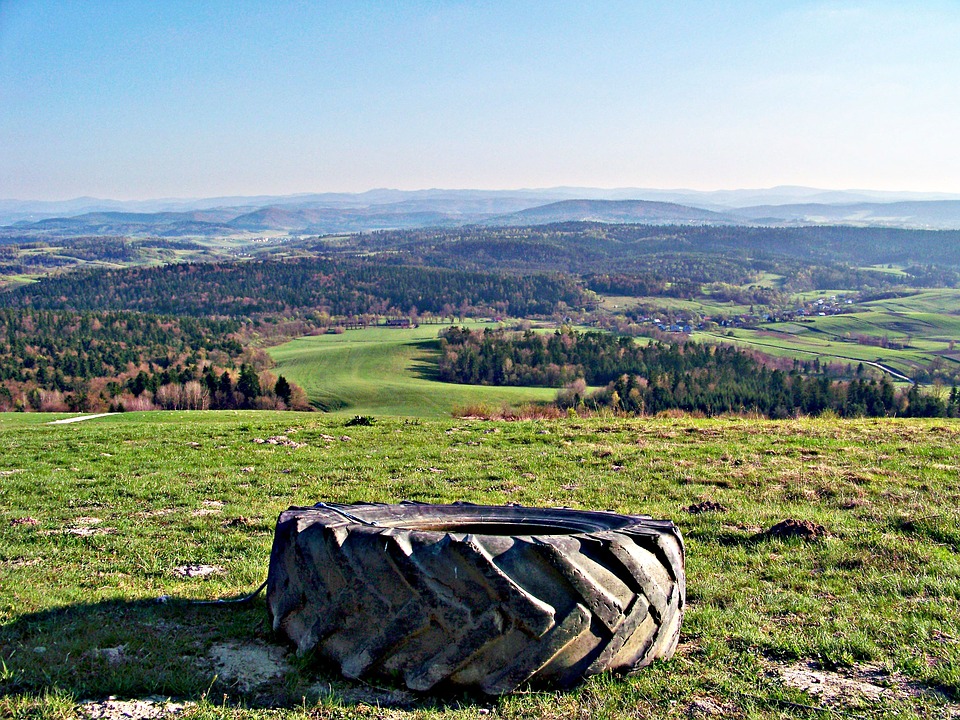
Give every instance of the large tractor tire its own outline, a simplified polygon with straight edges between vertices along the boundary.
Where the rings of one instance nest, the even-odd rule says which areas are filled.
[[[396,678],[417,692],[438,688],[479,689],[488,694],[503,694],[528,681],[535,686],[568,686],[585,677],[605,671],[629,672],[674,654],[685,602],[684,547],[673,522],[606,512],[470,505],[380,504],[320,505],[290,508],[279,516],[270,563],[266,597],[274,629],[286,635],[302,653],[314,650],[351,678]]]

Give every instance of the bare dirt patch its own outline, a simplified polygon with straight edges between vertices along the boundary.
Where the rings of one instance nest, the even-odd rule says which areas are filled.
[[[786,519],[774,525],[764,532],[759,534],[758,538],[781,539],[789,539],[796,538],[810,542],[821,540],[829,536],[828,530],[822,526],[807,520]]]
[[[177,577],[186,578],[196,578],[205,577],[216,574],[221,574],[225,573],[225,569],[221,566],[201,564],[188,564],[172,568],[171,573]]]
[[[277,435],[265,439],[263,438],[255,438],[251,441],[256,444],[264,444],[288,447],[296,449],[299,448],[306,447],[306,443],[297,442],[284,435]]]
[[[785,686],[804,691],[827,705],[849,705],[858,701],[907,700],[940,695],[935,691],[897,672],[890,672],[877,665],[861,665],[839,672],[822,669],[815,662],[802,662],[788,666],[778,666],[771,669],[770,674],[778,676]],[[960,717],[960,706],[950,705],[945,707],[944,717]]]
[[[66,534],[71,534],[83,537],[88,537],[102,535],[112,534],[116,532],[116,528],[106,527],[80,527],[76,528],[68,528],[63,531]]]
[[[224,506],[224,502],[217,500],[203,500],[201,504],[203,507],[192,511],[190,516],[197,517],[201,517],[210,515],[219,514]]]
[[[235,686],[243,692],[247,692],[259,686],[282,677],[290,668],[286,658],[287,652],[284,648],[257,643],[224,643],[215,645],[211,649],[209,655],[216,667],[221,680]]]
[[[70,526],[59,529],[39,531],[43,535],[66,534],[74,535],[82,537],[89,537],[116,533],[116,528],[110,527],[105,527],[101,525],[103,521],[100,517],[81,517],[75,518]]]
[[[686,508],[686,512],[692,514],[700,514],[710,512],[727,512],[728,508],[717,502],[708,500],[706,500],[699,503],[693,504]]]
[[[697,720],[709,718],[732,718],[741,716],[739,712],[734,707],[727,703],[723,703],[710,697],[694,697],[686,707],[686,716],[692,719]]]
[[[41,560],[37,558],[28,559],[24,558],[16,558],[2,562],[5,566],[13,568],[19,568],[38,565],[41,564]]]
[[[92,720],[153,720],[176,716],[188,709],[194,703],[176,703],[164,698],[152,698],[125,700],[119,700],[113,698],[103,701],[84,701],[77,708],[79,716]]]
[[[159,509],[137,513],[138,517],[146,518],[161,517],[175,513],[178,511],[173,508],[163,508]]]

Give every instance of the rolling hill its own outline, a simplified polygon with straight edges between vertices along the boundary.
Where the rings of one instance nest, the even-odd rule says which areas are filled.
[[[638,200],[565,200],[519,211],[487,220],[484,224],[503,226],[520,226],[583,221],[627,224],[631,223],[658,224],[735,224],[734,220],[725,214],[673,203]]]

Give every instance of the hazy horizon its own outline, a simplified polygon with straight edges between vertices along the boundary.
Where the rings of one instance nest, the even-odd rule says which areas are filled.
[[[598,187],[558,185],[550,187],[503,187],[487,188],[465,187],[427,187],[417,188],[373,187],[356,191],[325,190],[321,191],[303,191],[287,193],[256,193],[236,195],[204,195],[124,198],[83,195],[53,198],[19,197],[0,197],[0,202],[13,203],[62,204],[80,201],[131,204],[157,202],[195,202],[219,200],[257,200],[263,198],[287,198],[321,196],[360,196],[378,193],[400,193],[408,194],[451,193],[530,194],[566,193],[573,198],[576,192],[617,194],[622,193],[684,194],[705,196],[730,194],[761,195],[794,191],[798,199],[806,195],[837,194],[876,196],[878,202],[895,202],[925,199],[960,199],[960,192],[923,191],[901,190],[885,188],[831,188],[793,185],[777,185],[768,187],[718,188],[707,189],[654,187]]]

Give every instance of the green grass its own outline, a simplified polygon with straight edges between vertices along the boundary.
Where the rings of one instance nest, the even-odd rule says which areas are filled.
[[[939,298],[945,301],[945,307],[950,307],[948,291],[932,291],[915,298],[873,302],[865,304],[866,310],[844,314],[812,317],[803,322],[764,324],[756,328],[741,328],[730,331],[696,333],[695,338],[704,340],[732,342],[740,346],[759,350],[774,356],[791,357],[808,360],[818,357],[823,361],[846,363],[878,362],[911,377],[920,369],[928,367],[935,361],[951,363],[960,362],[960,351],[950,351],[950,342],[960,340],[960,315],[948,311],[934,312],[930,309]],[[884,338],[904,347],[895,349],[857,343],[857,337]]]
[[[510,423],[380,418],[370,427],[348,427],[344,419],[312,413],[172,412],[115,415],[69,425],[48,426],[49,415],[1,415],[0,428],[0,717],[73,718],[81,698],[171,696],[201,703],[188,713],[193,717],[284,718],[675,718],[696,717],[693,704],[710,699],[736,718],[946,717],[945,698],[960,699],[960,426],[957,422],[620,418]],[[275,517],[289,505],[329,501],[397,501],[403,499],[603,508],[675,519],[687,539],[688,603],[678,655],[628,678],[596,677],[569,691],[528,692],[499,699],[458,696],[413,698],[409,708],[384,709],[389,692],[341,679],[330,669],[305,660],[293,661],[282,676],[244,692],[216,669],[210,650],[224,643],[274,643],[262,598],[250,606],[217,607],[155,602],[160,595],[209,599],[246,593],[265,576]],[[917,697],[889,696],[868,702],[851,693],[833,711],[804,709],[822,701],[781,683],[777,668],[807,660],[843,672],[874,665],[916,684]],[[820,522],[831,535],[821,542],[759,540],[755,533],[786,517]],[[188,563],[220,564],[225,572],[206,578],[180,579],[172,569]],[[684,508],[705,499],[724,504],[725,512],[690,515]],[[296,448],[252,442],[282,433],[302,444]],[[113,664],[98,650],[122,646],[123,659]],[[83,527],[100,528],[100,534],[81,536],[67,531]]]
[[[922,312],[955,315],[960,314],[960,289],[928,289],[914,291],[910,295],[900,298],[873,301],[863,304],[867,307],[895,312]]]
[[[686,299],[658,296],[611,296],[601,296],[601,304],[605,309],[622,311],[626,309],[631,309],[641,305],[658,309],[668,312],[687,312],[710,316],[715,315],[735,315],[747,313],[750,308],[750,304],[737,304],[731,301],[715,301],[705,297],[693,299]]]
[[[890,266],[880,264],[882,265],[875,265],[863,266],[858,269],[862,270],[876,272],[903,277],[907,275],[904,268],[900,266]]]
[[[271,371],[281,374],[304,388],[311,402],[326,410],[343,414],[368,414],[431,417],[449,416],[454,407],[482,403],[494,406],[555,399],[557,389],[478,386],[443,383],[432,378],[436,363],[436,339],[442,325],[423,325],[418,328],[405,329],[381,327],[347,331],[341,334],[304,337],[267,350],[278,365]]]

